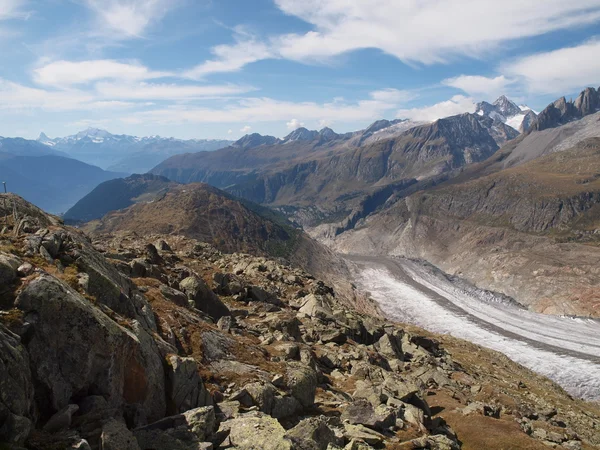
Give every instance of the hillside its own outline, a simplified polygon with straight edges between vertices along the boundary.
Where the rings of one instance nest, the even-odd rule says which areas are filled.
[[[4,447],[42,450],[78,448],[101,449],[257,449],[373,448],[490,449],[599,448],[600,411],[595,405],[572,398],[556,385],[496,353],[448,336],[439,336],[350,308],[340,302],[338,290],[308,273],[273,259],[240,254],[223,254],[210,245],[178,235],[155,235],[126,232],[89,239],[15,196],[6,196],[29,220],[16,231],[11,217],[0,247],[0,271],[4,290],[0,304],[0,377],[2,381],[0,441]],[[0,216],[11,215],[13,207],[1,201]]]
[[[88,222],[92,220],[99,219],[109,212],[126,208],[140,201],[150,201],[177,184],[163,177],[147,174],[143,175],[133,175],[129,177],[110,180],[100,184],[80,200],[64,214],[64,220],[68,223]]]
[[[282,226],[253,212],[231,196],[217,189],[205,184],[180,185],[166,182],[162,179],[154,179],[152,183],[144,183],[139,189],[148,199],[121,210],[110,212],[98,221],[91,223],[84,228],[94,234],[124,231],[133,231],[142,236],[149,234],[166,234],[181,235],[211,244],[223,251],[232,252],[250,252],[286,256],[293,250],[298,232],[289,226]],[[148,190],[157,184],[161,189],[154,194]],[[93,195],[103,196],[105,192],[104,186]]]

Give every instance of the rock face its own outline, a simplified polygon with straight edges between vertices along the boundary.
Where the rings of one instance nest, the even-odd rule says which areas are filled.
[[[42,275],[28,284],[14,303],[32,325],[26,346],[37,383],[36,388],[36,404],[42,415],[47,415],[68,405],[74,397],[93,393],[107,396],[116,408],[127,404],[138,405],[150,420],[163,417],[166,407],[164,397],[155,395],[156,392],[164,392],[164,377],[161,358],[155,342],[141,326],[128,330],[118,325],[71,288],[53,277]]]
[[[218,321],[221,317],[229,315],[229,310],[208,287],[205,282],[197,277],[187,277],[180,282],[179,285],[180,290],[186,294],[195,308],[206,313],[216,321]]]

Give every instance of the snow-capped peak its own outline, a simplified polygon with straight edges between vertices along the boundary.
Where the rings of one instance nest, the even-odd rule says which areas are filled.
[[[477,104],[476,110],[476,114],[489,117],[498,122],[502,122],[520,132],[526,132],[532,122],[531,115],[536,115],[535,111],[525,105],[519,106],[504,95],[502,95],[492,104],[484,101]]]

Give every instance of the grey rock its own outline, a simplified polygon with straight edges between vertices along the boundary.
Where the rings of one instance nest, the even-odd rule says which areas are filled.
[[[365,399],[359,399],[347,406],[342,413],[341,420],[354,425],[360,424],[376,430],[384,430],[394,426],[396,421],[396,415],[394,409],[384,405],[380,405],[374,408],[372,404]]]
[[[374,346],[380,354],[389,359],[397,359],[402,360],[403,356],[401,338],[394,335],[384,334]]]
[[[92,449],[88,441],[84,439],[82,439],[72,445],[71,448],[75,450],[92,450]]]
[[[79,410],[79,406],[75,404],[71,404],[66,406],[54,414],[48,421],[44,426],[44,430],[51,433],[67,429],[70,427],[72,419],[72,415]]]
[[[180,290],[186,294],[188,298],[193,304],[195,308],[206,313],[216,321],[218,321],[221,317],[230,315],[229,310],[213,292],[209,288],[204,281],[197,277],[192,276],[184,279],[179,283]]]
[[[189,450],[201,448],[200,444],[210,441],[213,437],[216,425],[216,418],[213,406],[209,406],[194,409],[178,415],[168,417],[146,426],[134,430],[134,434],[141,450],[153,450],[157,449],[166,450]]]
[[[333,312],[329,304],[326,299],[322,296],[318,296],[314,294],[310,294],[302,299],[303,303],[299,311],[299,312],[307,315],[311,317],[318,318],[324,320],[332,319]]]
[[[254,404],[259,407],[260,411],[267,414],[271,414],[274,404],[276,389],[271,383],[256,382],[246,385],[244,388],[251,397]]]
[[[256,286],[251,286],[247,288],[247,298],[251,299],[251,300],[259,302],[266,303],[276,306],[284,306],[283,302],[274,295],[268,292],[263,289]]]
[[[188,299],[186,295],[182,292],[165,285],[161,285],[159,289],[161,293],[165,298],[179,306],[184,307],[188,307]]]
[[[286,375],[286,385],[290,388],[292,396],[296,398],[303,407],[311,407],[314,403],[316,391],[318,383],[318,377],[316,371],[311,367],[305,364],[293,362],[288,363]]]
[[[202,381],[198,372],[198,367],[196,361],[192,358],[183,358],[176,355],[171,355],[167,357],[166,384],[167,406],[167,414],[174,414],[181,413],[202,406],[207,406],[212,404],[212,400]]]
[[[302,406],[299,401],[295,398],[291,396],[276,396],[274,398],[273,407],[271,411],[271,416],[275,418],[280,419],[286,418],[294,416],[298,414],[302,411]]]
[[[344,424],[344,437],[349,440],[361,440],[368,444],[373,445],[377,445],[381,444],[385,440],[385,436],[375,431],[361,425]]]
[[[25,286],[14,304],[27,315],[33,314],[32,329],[27,345],[31,365],[39,385],[39,391],[45,393],[36,399],[41,410],[59,410],[67,406],[74,395],[84,395],[90,391],[110,399],[111,406],[118,407],[124,404],[139,404],[149,419],[154,420],[163,417],[166,409],[164,393],[164,372],[162,360],[154,339],[136,322],[132,322],[131,329],[126,329],[116,323],[78,293],[62,282],[48,275],[42,275]]]
[[[0,285],[9,284],[17,278],[17,269],[21,266],[22,262],[21,260],[13,255],[5,253],[0,253]]]
[[[112,419],[103,425],[101,437],[101,450],[141,450],[134,435],[126,426],[123,422]]]
[[[302,420],[294,427],[287,432],[287,437],[291,439],[296,450],[326,450],[330,444],[337,445],[339,443],[334,431],[328,426],[325,416],[319,416]]]
[[[26,262],[19,266],[17,270],[17,274],[22,277],[25,277],[29,275],[33,272],[34,268],[30,263]]]
[[[285,430],[276,419],[261,413],[250,413],[222,423],[219,429],[219,434],[226,435],[228,444],[239,450],[292,450],[294,447],[290,439],[287,438]]]

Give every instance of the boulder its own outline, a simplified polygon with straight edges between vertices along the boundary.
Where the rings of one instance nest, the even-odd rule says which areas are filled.
[[[251,286],[247,288],[247,298],[254,301],[266,303],[277,306],[284,306],[283,302],[274,295],[268,292],[263,289],[256,286]]]
[[[271,416],[277,419],[281,419],[290,417],[294,416],[298,414],[302,411],[302,406],[299,401],[295,398],[291,396],[274,396],[273,407],[271,411]]]
[[[185,293],[193,306],[197,309],[206,313],[216,321],[218,321],[221,317],[231,315],[228,309],[214,293],[209,288],[203,280],[195,276],[191,276],[180,281],[179,286],[181,291]]]
[[[36,399],[39,411],[48,416],[68,405],[73,396],[101,395],[110,400],[111,406],[119,407],[125,404],[137,404],[151,421],[164,416],[166,408],[164,392],[164,371],[161,357],[154,340],[135,320],[129,329],[120,326],[70,287],[50,275],[44,274],[27,284],[15,301],[15,305],[21,310],[32,325],[28,334],[27,349],[32,369],[38,382]]]
[[[325,297],[320,295],[310,294],[302,299],[302,305],[299,310],[299,312],[307,315],[310,317],[317,318],[323,320],[328,320],[333,318],[333,312],[330,306]]]
[[[359,399],[347,406],[342,413],[341,420],[354,425],[360,424],[370,428],[382,431],[394,426],[396,421],[396,415],[394,409],[384,405],[380,405],[374,408],[372,404],[365,399]]]
[[[141,450],[134,435],[126,426],[123,422],[112,419],[103,425],[101,437],[101,450]]]
[[[338,440],[334,432],[327,423],[327,419],[323,416],[319,416],[302,420],[294,427],[287,432],[287,437],[293,442],[295,450],[327,450],[330,444],[335,445],[339,444]]]
[[[215,273],[212,279],[215,281],[217,292],[224,295],[230,296],[239,294],[244,292],[244,285],[241,279],[235,275],[231,274]]]
[[[238,450],[290,450],[294,449],[292,442],[286,435],[285,429],[281,426],[277,420],[267,415],[260,413],[246,414],[234,419],[221,423],[218,434],[227,436],[224,444],[232,446]]]
[[[13,255],[5,253],[0,253],[0,285],[3,285],[11,283],[17,278],[17,269],[21,266],[22,262],[21,260]]]
[[[290,362],[288,365],[286,373],[286,385],[290,388],[292,396],[298,400],[304,408],[313,406],[318,382],[318,376],[315,370],[310,366],[302,363]]]
[[[271,414],[274,404],[276,389],[271,383],[256,382],[246,385],[244,388],[251,398],[254,404],[259,407],[260,411],[267,414]]]
[[[388,359],[397,359],[402,360],[403,358],[401,339],[394,335],[390,334],[384,334],[374,346],[381,355]]]
[[[212,404],[212,400],[210,395],[206,389],[198,372],[198,367],[196,361],[192,358],[183,358],[176,355],[169,355],[167,358],[166,381],[167,409],[167,414],[174,414],[181,413],[202,406],[207,406]]]
[[[179,306],[184,307],[188,307],[189,305],[187,296],[182,292],[172,288],[166,285],[161,285],[159,289],[162,295],[168,300]]]
[[[178,415],[168,417],[146,426],[134,430],[134,434],[141,450],[153,450],[157,449],[166,450],[189,450],[201,448],[201,444],[212,440],[214,435],[216,424],[216,419],[213,405],[194,409]]]

